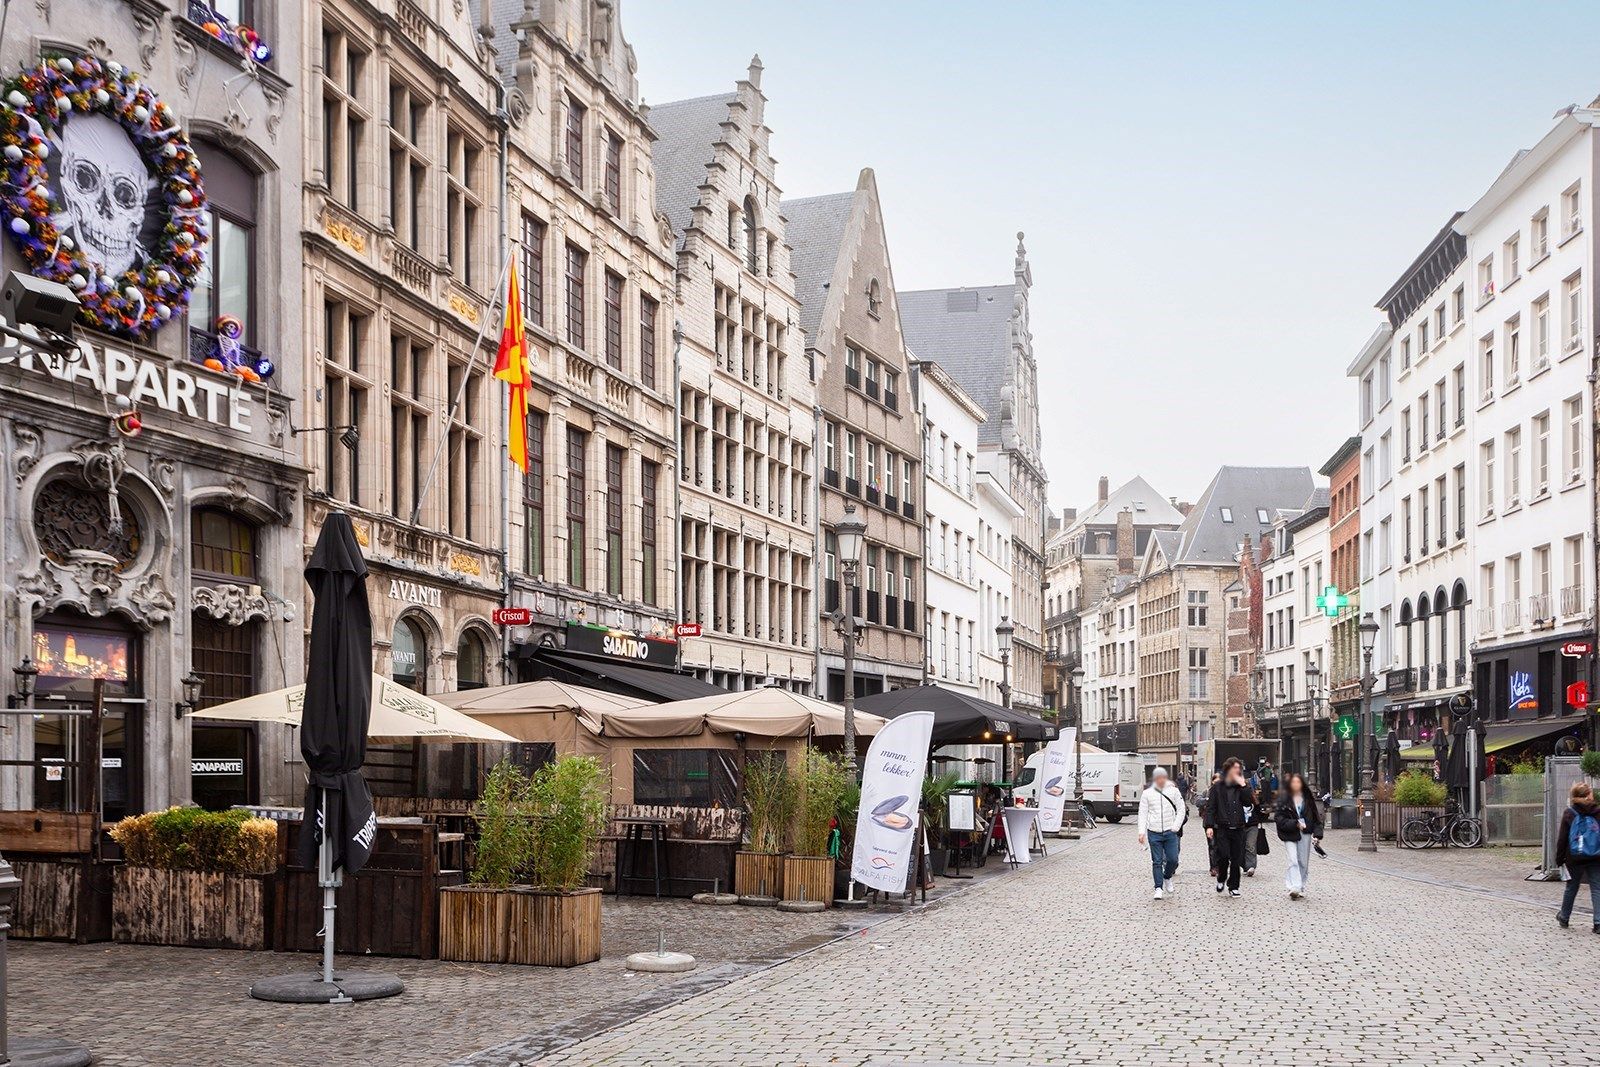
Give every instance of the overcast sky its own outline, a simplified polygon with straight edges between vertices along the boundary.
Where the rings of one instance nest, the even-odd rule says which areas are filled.
[[[1032,312],[1052,507],[1092,501],[1097,476],[1146,476],[1160,492],[1193,501],[1221,463],[1320,466],[1355,428],[1354,391],[1343,372],[1379,320],[1373,304],[1455,210],[1468,207],[1519,149],[1540,139],[1558,108],[1600,96],[1600,5],[1589,2],[1218,3],[836,2],[829,0],[628,0],[622,27],[638,55],[641,92],[650,103],[729,91],[759,51],[779,181],[788,197],[850,190],[862,166],[876,169],[898,287],[907,289],[1009,282],[1017,230],[1025,231],[1033,271]]]

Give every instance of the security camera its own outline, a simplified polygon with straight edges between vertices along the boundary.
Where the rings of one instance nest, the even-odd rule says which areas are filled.
[[[4,286],[0,291],[0,313],[15,326],[31,326],[50,333],[70,336],[81,305],[75,293],[66,285],[12,270],[7,277]]]

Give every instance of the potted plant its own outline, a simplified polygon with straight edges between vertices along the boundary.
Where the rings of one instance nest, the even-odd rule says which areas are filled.
[[[777,898],[783,894],[783,854],[786,834],[793,812],[795,793],[794,781],[782,753],[764,752],[748,758],[743,772],[748,841],[748,848],[737,852],[735,859],[735,893],[742,897]]]
[[[600,955],[600,889],[585,886],[590,854],[603,828],[605,805],[604,770],[594,757],[567,756],[541,768],[530,778],[507,760],[496,765],[473,812],[480,832],[470,884],[440,891],[440,959],[569,966],[595,961]]]
[[[109,833],[122,849],[126,861],[113,872],[112,939],[123,942],[217,948],[265,949],[269,881],[277,865],[277,823],[242,810],[213,812],[191,807],[174,807],[163,811],[128,817],[111,826]]]
[[[855,831],[861,791],[859,782],[847,775],[845,785],[836,805],[836,820],[840,835],[838,854],[835,861],[834,880],[834,900],[846,899],[849,891]]]
[[[792,833],[794,853],[784,858],[783,895],[785,900],[821,901],[825,904],[832,899],[834,858],[830,851],[840,799],[851,779],[841,761],[809,748],[798,776]]]
[[[1600,751],[1591,750],[1583,753],[1580,760],[1580,768],[1589,779],[1600,779]]]
[[[930,873],[935,877],[944,877],[948,864],[948,844],[946,833],[949,795],[959,781],[959,777],[953,773],[925,776],[922,790],[921,805],[925,814],[929,848],[929,861]]]

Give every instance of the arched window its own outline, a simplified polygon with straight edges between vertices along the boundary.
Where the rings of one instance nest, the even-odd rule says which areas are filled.
[[[1404,645],[1405,659],[1405,666],[1408,671],[1413,666],[1410,628],[1413,621],[1413,614],[1412,603],[1408,600],[1404,600],[1401,606],[1398,621],[1403,630],[1402,641]]]
[[[486,668],[487,659],[484,639],[471,629],[463,631],[458,641],[456,664],[458,690],[482,688],[487,685]]]
[[[756,210],[754,199],[747,196],[743,203],[743,222],[745,242],[744,252],[747,269],[752,273],[756,273],[758,268],[758,232]]]
[[[391,651],[391,674],[394,681],[418,692],[426,692],[426,638],[420,626],[413,619],[403,618],[397,622],[394,630]]]
[[[882,298],[880,282],[875,277],[869,282],[868,293],[868,312],[875,317],[881,315]]]
[[[256,334],[254,318],[254,233],[256,224],[255,177],[236,157],[212,142],[198,139],[194,144],[204,172],[207,203],[205,213],[211,237],[202,257],[202,266],[189,302],[190,352],[198,362],[210,356],[217,319],[224,314],[239,318],[243,325],[242,341],[248,345]]]
[[[1417,617],[1420,624],[1420,654],[1419,661],[1422,671],[1421,688],[1428,688],[1428,673],[1431,669],[1430,646],[1430,600],[1426,593],[1419,597]]]
[[[195,508],[191,516],[191,566],[196,575],[231,580],[254,580],[257,575],[257,527],[234,514],[217,508]]]

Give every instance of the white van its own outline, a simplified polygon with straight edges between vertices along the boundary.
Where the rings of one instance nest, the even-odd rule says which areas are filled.
[[[1137,753],[1084,752],[1081,756],[1082,768],[1083,798],[1095,816],[1114,823],[1120,821],[1123,815],[1137,813],[1141,794],[1146,785],[1144,756]],[[1017,777],[1014,793],[1019,802],[1037,805],[1037,776],[1045,754],[1041,749],[1030,756]],[[1065,783],[1069,806],[1075,791],[1075,764],[1069,755],[1068,774]]]

